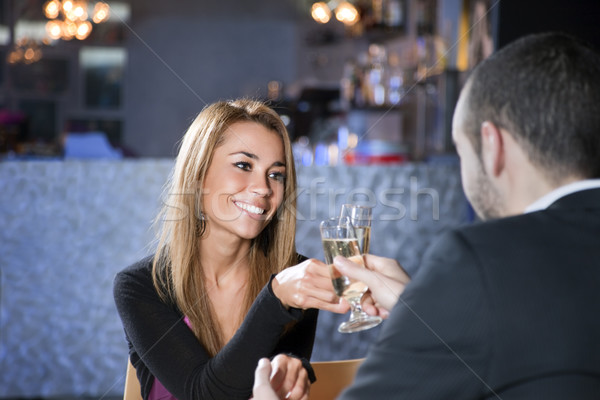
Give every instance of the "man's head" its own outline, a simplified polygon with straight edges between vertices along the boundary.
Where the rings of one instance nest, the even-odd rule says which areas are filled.
[[[512,43],[494,54],[474,69],[463,90],[456,108],[453,128],[455,141],[469,142],[470,150],[463,144],[461,158],[465,191],[479,215],[484,218],[503,216],[507,214],[498,189],[489,180],[492,171],[485,167],[482,140],[486,135],[487,129],[495,129],[503,132],[508,140],[515,143],[522,151],[527,161],[550,186],[557,186],[569,180],[600,177],[600,54],[579,40],[562,34],[548,33],[527,36]],[[503,162],[511,161],[509,156]]]

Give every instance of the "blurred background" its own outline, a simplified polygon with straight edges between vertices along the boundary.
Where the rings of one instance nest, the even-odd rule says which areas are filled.
[[[374,207],[372,253],[396,258],[413,274],[428,244],[443,231],[473,221],[473,214],[462,193],[458,164],[451,140],[451,118],[458,93],[471,68],[499,48],[523,34],[553,29],[570,32],[600,46],[596,25],[600,17],[599,1],[421,0],[363,0],[318,2],[307,0],[181,0],[172,2],[153,0],[87,1],[49,0],[0,0],[0,199],[0,399],[61,398],[117,398],[122,395],[127,357],[124,335],[112,301],[112,280],[116,272],[152,251],[152,221],[162,201],[161,192],[173,164],[178,142],[198,111],[213,101],[245,96],[269,101],[284,119],[292,138],[299,175],[297,250],[310,257],[322,258],[317,222],[334,214],[344,201],[370,202]],[[346,317],[321,313],[313,360],[327,360],[363,357],[380,329],[350,335],[337,334],[336,327]]]
[[[119,157],[173,157],[177,142],[193,118],[209,102],[243,96],[266,99],[284,116],[304,164],[369,163],[381,161],[399,162],[449,152],[446,107],[451,108],[456,95],[457,71],[468,69],[466,52],[458,61],[458,51],[467,51],[467,39],[459,41],[458,20],[471,18],[460,1],[393,0],[317,3],[301,0],[243,2],[231,0],[215,2],[185,0],[172,4],[162,1],[83,1],[3,0],[1,12],[2,58],[6,60],[0,77],[3,132],[0,141],[0,151],[6,159],[72,156],[70,138],[86,133],[100,133]],[[490,14],[484,5],[482,15],[488,52],[492,51]],[[97,12],[107,13],[103,20],[96,16]],[[69,14],[62,8],[71,3]],[[74,15],[79,6],[81,16]]]
[[[93,131],[106,137],[116,157],[174,157],[178,140],[196,114],[209,102],[243,96],[267,99],[284,115],[303,164],[359,164],[385,162],[419,161],[453,152],[449,138],[450,120],[463,73],[493,51],[523,33],[560,28],[598,42],[593,22],[598,8],[595,1],[580,1],[567,5],[557,1],[532,1],[524,5],[498,0],[365,0],[318,2],[309,0],[211,1],[180,0],[175,4],[155,0],[87,1],[1,0],[0,5],[0,56],[4,61],[0,74],[0,154],[4,159],[70,156],[70,136]],[[62,8],[71,3],[68,13]]]

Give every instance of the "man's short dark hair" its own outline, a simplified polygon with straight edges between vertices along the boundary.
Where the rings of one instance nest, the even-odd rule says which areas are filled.
[[[467,83],[469,87],[466,100],[467,118],[464,128],[477,153],[481,154],[480,126],[486,119],[510,132],[527,153],[532,163],[548,172],[547,177],[554,182],[573,175],[588,178],[600,177],[600,53],[579,39],[560,33],[546,33],[526,36],[513,42],[495,53],[474,69]]]

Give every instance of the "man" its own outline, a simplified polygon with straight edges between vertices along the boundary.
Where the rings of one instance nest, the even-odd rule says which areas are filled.
[[[426,253],[418,272],[403,292],[405,277],[392,260],[371,256],[365,259],[369,270],[359,268],[341,257],[334,262],[341,272],[368,283],[374,304],[367,305],[371,313],[389,311],[389,318],[357,374],[354,384],[342,394],[341,399],[538,399],[600,399],[600,178],[600,55],[579,40],[555,33],[526,36],[498,51],[475,68],[462,91],[454,114],[453,136],[460,159],[464,192],[483,222],[445,233]],[[257,370],[256,393],[269,391],[264,383],[271,365],[263,361]]]

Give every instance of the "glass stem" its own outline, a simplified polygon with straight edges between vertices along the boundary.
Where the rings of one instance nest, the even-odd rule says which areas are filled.
[[[357,297],[359,298],[354,298],[350,300],[351,312],[351,318],[349,319],[353,320],[360,317],[365,312],[362,310],[361,301],[360,303],[361,297]]]

